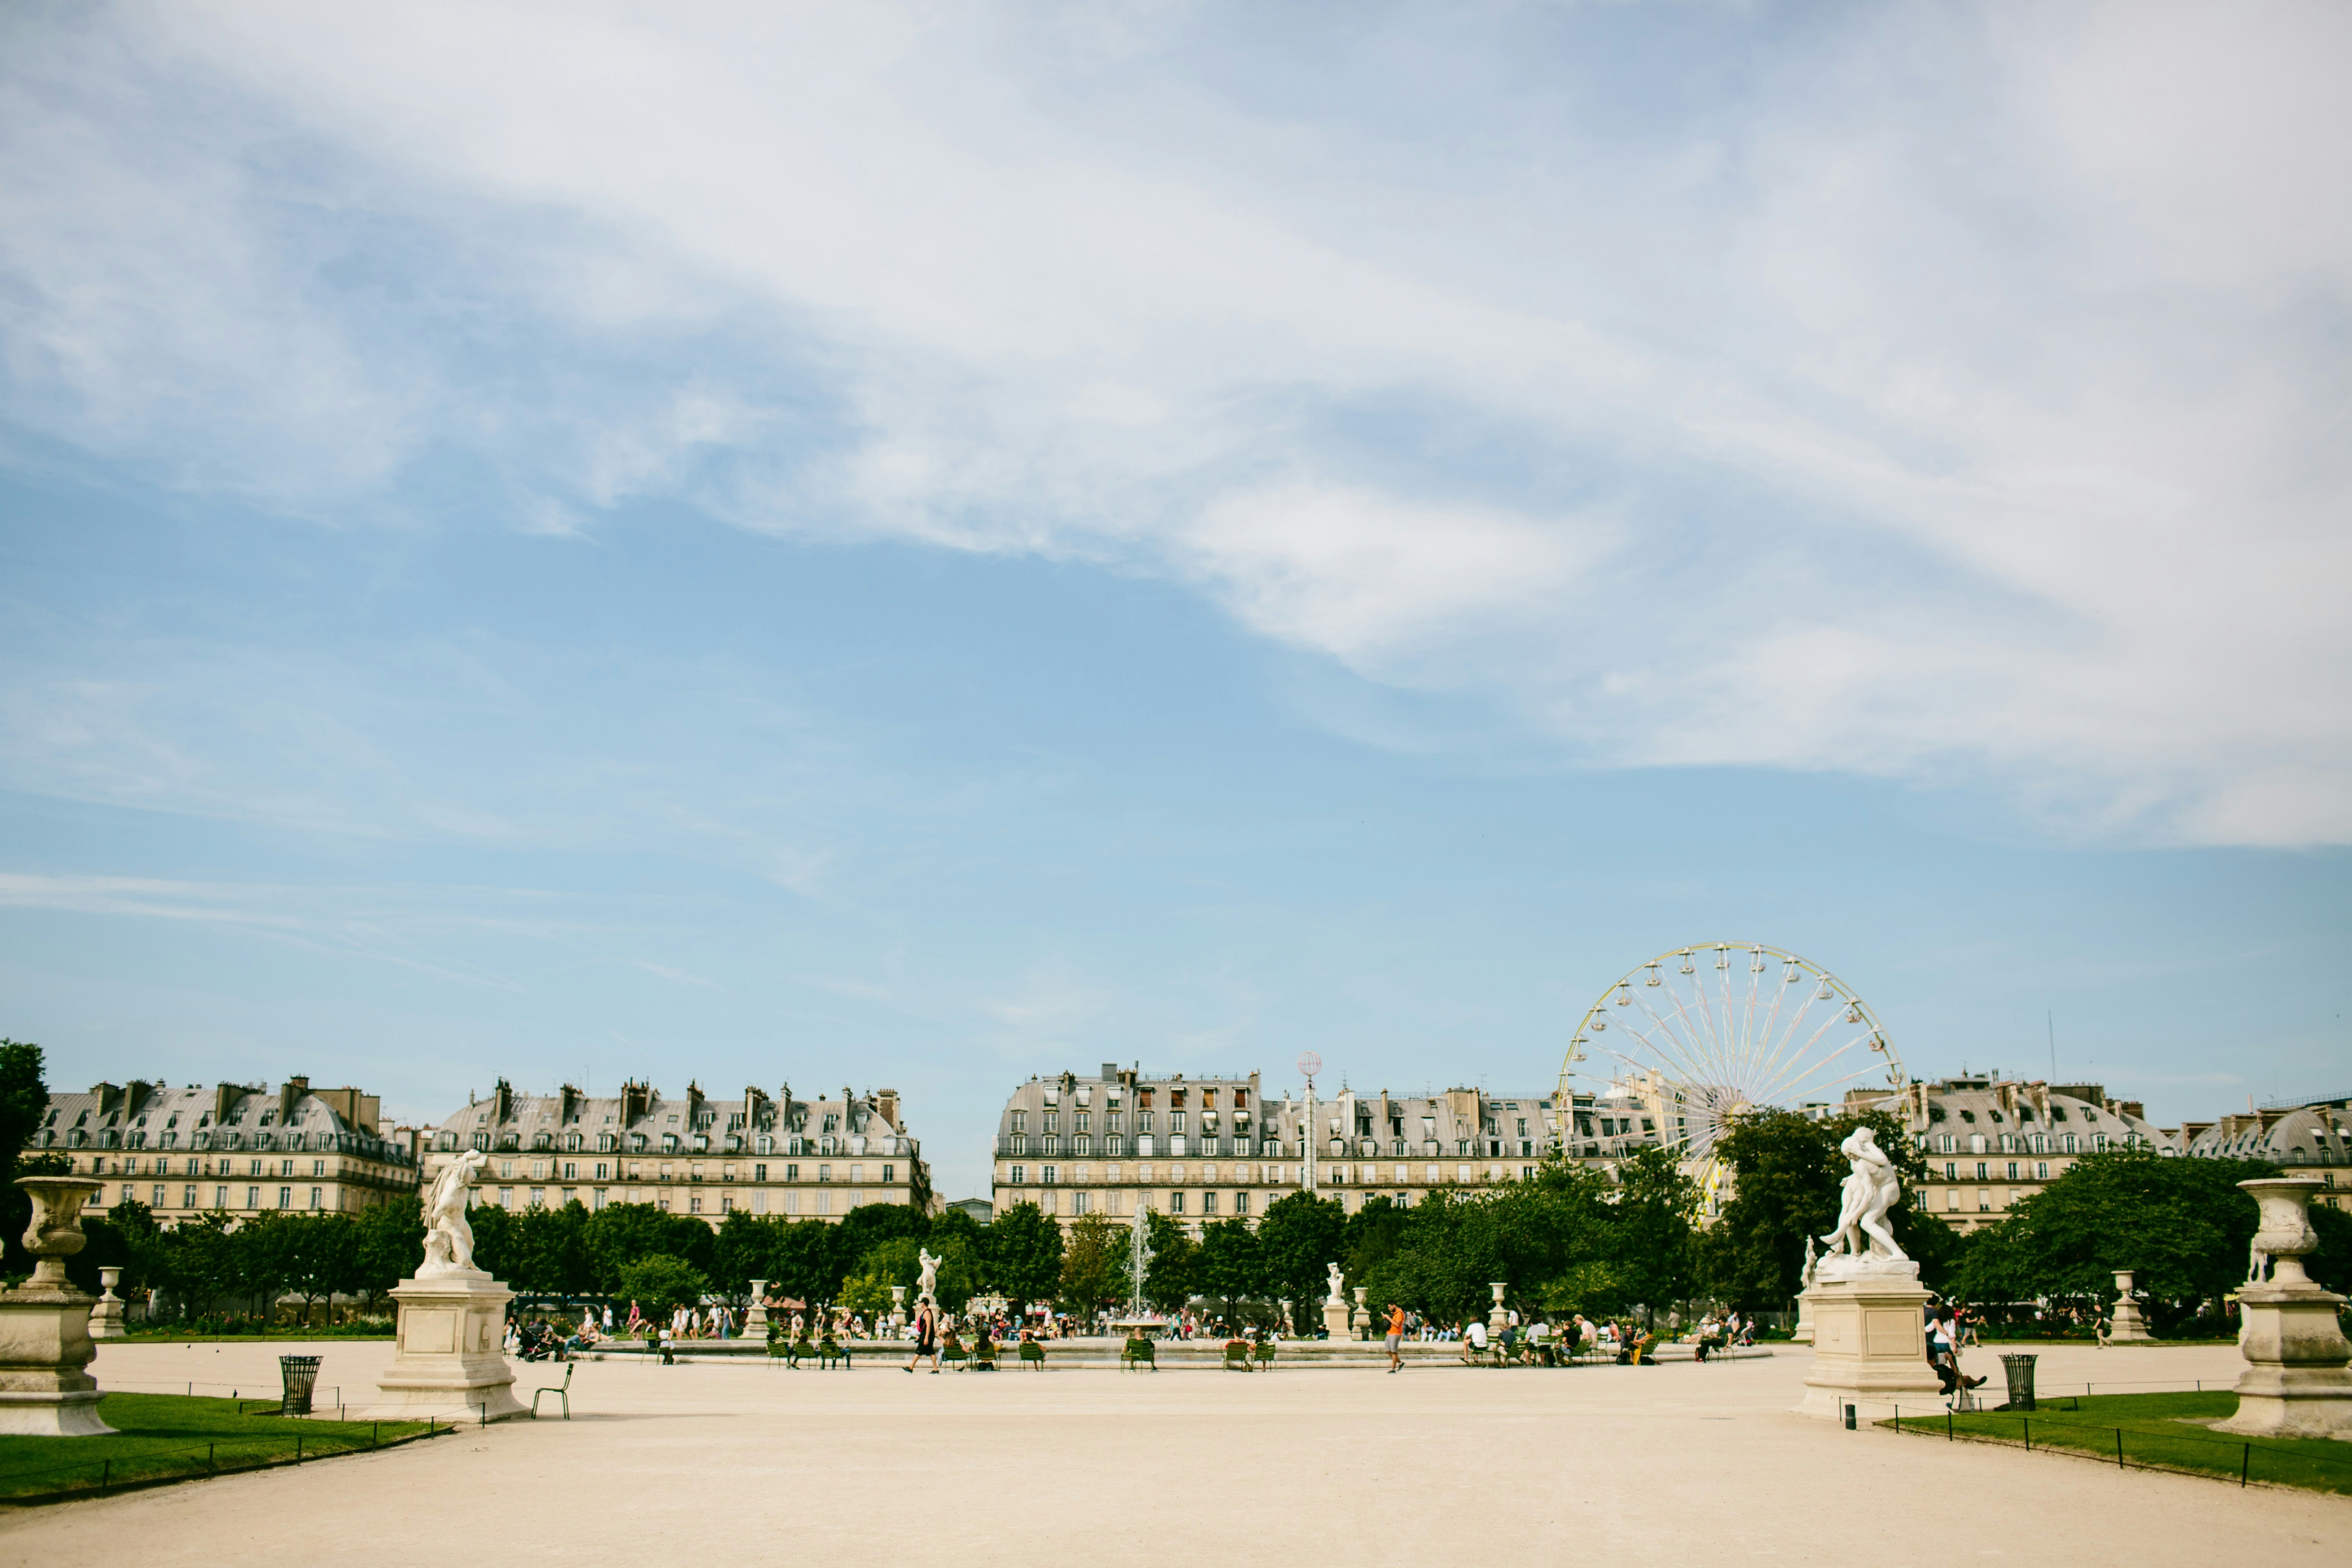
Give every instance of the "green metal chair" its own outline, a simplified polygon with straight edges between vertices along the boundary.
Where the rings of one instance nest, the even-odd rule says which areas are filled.
[[[1136,1336],[1125,1341],[1120,1356],[1120,1370],[1123,1372],[1139,1368],[1149,1368],[1156,1373],[1156,1353],[1152,1341]]]
[[[534,1391],[531,1402],[531,1412],[534,1419],[538,1418],[540,1399],[547,1394],[555,1393],[561,1401],[564,1419],[568,1421],[570,1417],[568,1391],[578,1363],[570,1362],[565,1367],[563,1377],[560,1384],[541,1386]]]

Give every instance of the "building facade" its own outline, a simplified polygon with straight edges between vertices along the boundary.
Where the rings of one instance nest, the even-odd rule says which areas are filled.
[[[412,1151],[379,1135],[380,1099],[355,1088],[313,1089],[306,1078],[293,1077],[274,1091],[262,1085],[172,1086],[142,1080],[96,1085],[86,1094],[55,1094],[27,1145],[27,1152],[64,1155],[77,1173],[104,1181],[89,1211],[103,1215],[127,1198],[144,1205],[166,1226],[215,1211],[237,1218],[262,1212],[351,1213],[416,1193],[419,1165]]]
[[[1099,1073],[1033,1079],[1012,1092],[1001,1113],[993,1157],[993,1210],[1026,1201],[1067,1226],[1087,1213],[1129,1218],[1139,1205],[1179,1219],[1196,1231],[1210,1221],[1235,1217],[1255,1222],[1269,1204],[1290,1192],[1310,1189],[1339,1199],[1352,1212],[1375,1194],[1414,1204],[1433,1190],[1471,1188],[1531,1175],[1558,1139],[1549,1094],[1496,1095],[1465,1088],[1418,1098],[1342,1089],[1329,1097],[1265,1100],[1259,1077],[1152,1077],[1106,1063]]]
[[[799,1100],[787,1084],[773,1097],[754,1086],[729,1100],[708,1098],[695,1083],[675,1100],[646,1082],[626,1082],[615,1098],[591,1097],[568,1085],[549,1095],[520,1094],[500,1079],[492,1092],[446,1117],[430,1134],[421,1157],[426,1180],[462,1152],[481,1151],[490,1157],[473,1183],[473,1202],[516,1210],[576,1202],[592,1210],[620,1203],[647,1204],[719,1225],[735,1211],[763,1217],[837,1221],[856,1205],[882,1203],[936,1207],[919,1142],[907,1131],[895,1089]]]
[[[2332,1207],[2352,1207],[2352,1194],[2336,1190],[2352,1184],[2352,1096],[2229,1113],[2216,1121],[2186,1123],[2179,1132],[2189,1157],[2266,1160],[2285,1168],[2286,1174],[2320,1181],[2328,1189],[2315,1200]]]
[[[2169,1157],[2182,1152],[2178,1137],[2149,1123],[2139,1102],[2109,1098],[2100,1084],[2054,1085],[1987,1076],[1916,1082],[1896,1095],[1866,1090],[1848,1094],[1848,1107],[1872,1106],[1900,1115],[1927,1159],[1929,1179],[1911,1196],[1914,1206],[1965,1231],[1991,1225],[2061,1175],[2084,1155],[2115,1149],[2148,1148]]]

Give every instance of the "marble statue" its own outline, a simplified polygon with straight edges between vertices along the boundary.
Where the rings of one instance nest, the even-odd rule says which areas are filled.
[[[1339,1265],[1334,1262],[1327,1265],[1328,1287],[1328,1302],[1344,1304],[1343,1289],[1344,1276]]]
[[[936,1273],[941,1259],[929,1254],[926,1248],[919,1248],[919,1277],[917,1296],[918,1301],[929,1300],[936,1303]]]
[[[1835,1230],[1821,1238],[1829,1249],[1824,1258],[1847,1257],[1872,1264],[1905,1262],[1907,1257],[1895,1241],[1887,1222],[1887,1214],[1900,1196],[1900,1181],[1888,1156],[1876,1146],[1872,1130],[1867,1126],[1857,1127],[1839,1146],[1850,1162],[1851,1173],[1843,1184],[1841,1210]]]
[[[1804,1261],[1801,1276],[1801,1290],[1809,1289],[1815,1283],[1819,1264],[1815,1238],[1809,1233],[1805,1239]]]
[[[474,1272],[473,1235],[466,1215],[471,1179],[489,1163],[487,1153],[469,1150],[441,1168],[423,1205],[425,1225],[425,1258],[415,1276],[420,1279],[440,1275]]]

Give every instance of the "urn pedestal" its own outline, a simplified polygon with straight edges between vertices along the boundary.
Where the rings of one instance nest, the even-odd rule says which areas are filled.
[[[1503,1300],[1508,1282],[1496,1281],[1489,1283],[1493,1301],[1486,1318],[1490,1333],[1499,1336],[1508,1323],[1508,1313]]]
[[[889,1288],[892,1295],[892,1305],[888,1321],[893,1328],[903,1328],[908,1321],[906,1307],[907,1286],[894,1285]]]
[[[514,1374],[503,1352],[505,1310],[514,1293],[483,1270],[465,1268],[405,1279],[390,1292],[399,1307],[394,1361],[379,1380],[377,1402],[356,1414],[358,1419],[422,1419],[429,1415],[452,1419],[466,1415],[490,1423],[527,1413],[512,1393]]]
[[[1350,1309],[1343,1300],[1327,1299],[1322,1307],[1323,1324],[1329,1338],[1335,1341],[1344,1341],[1349,1337],[1350,1329]]]
[[[23,1285],[0,1292],[0,1435],[89,1436],[111,1433],[95,1409],[102,1391],[85,1370],[96,1352],[89,1328],[95,1299],[75,1289],[66,1278],[64,1258],[81,1250],[87,1239],[79,1228],[82,1209],[100,1184],[73,1176],[25,1176],[16,1182],[32,1198],[35,1212],[22,1242],[37,1261],[33,1274]]]
[[[1843,1266],[1843,1260],[1824,1259],[1812,1287],[1800,1300],[1814,1328],[1814,1362],[1805,1379],[1807,1392],[1796,1413],[1838,1418],[1851,1404],[1860,1418],[1885,1417],[1899,1405],[1924,1412],[1940,1404],[1940,1384],[1926,1359],[1924,1308],[1931,1294],[1918,1284],[1917,1264],[1904,1259],[1868,1267]]]
[[[2154,1339],[2138,1307],[2134,1291],[2133,1270],[2116,1270],[2114,1274],[2118,1295],[2111,1317],[2109,1341],[2113,1343],[2150,1342]]]
[[[2241,1352],[2249,1366],[2237,1384],[2239,1411],[2212,1429],[2234,1435],[2352,1439],[2352,1347],[2340,1330],[2337,1312],[2345,1299],[2309,1280],[2302,1258],[2319,1245],[2306,1215],[2310,1199],[2325,1184],[2311,1179],[2267,1179],[2239,1183],[2261,1205],[2261,1225],[2252,1245],[2257,1257],[2256,1277],[2237,1293],[2242,1318]]]
[[[751,1297],[745,1318],[744,1327],[746,1339],[763,1339],[768,1321],[765,1297],[768,1281],[764,1279],[752,1279],[751,1283]]]
[[[1369,1286],[1353,1286],[1351,1289],[1353,1302],[1351,1310],[1350,1325],[1354,1339],[1368,1341],[1373,1337],[1371,1314],[1368,1303]]]
[[[91,1311],[89,1333],[93,1340],[125,1338],[127,1304],[114,1293],[123,1269],[111,1266],[99,1268],[102,1290]]]

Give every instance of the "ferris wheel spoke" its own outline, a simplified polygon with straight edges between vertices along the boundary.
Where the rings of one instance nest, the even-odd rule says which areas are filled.
[[[1821,1092],[1866,1076],[1870,1070],[1867,1065],[1837,1078],[1824,1079],[1823,1074],[1848,1053],[1869,1045],[1874,1036],[1864,1033],[1839,1046],[1826,1056],[1801,1064],[1806,1070],[1798,1073],[1793,1068],[1774,1083],[1773,1091],[1776,1095],[1786,1092]]]
[[[1704,1075],[1710,1071],[1716,1054],[1700,1037],[1699,1032],[1687,1026],[1687,1013],[1684,1010],[1678,994],[1675,998],[1677,1014],[1685,1019],[1685,1029],[1678,1034],[1644,999],[1642,1009],[1651,1016],[1666,1033],[1686,1047],[1682,1056],[1686,1065],[1693,1068]]]

